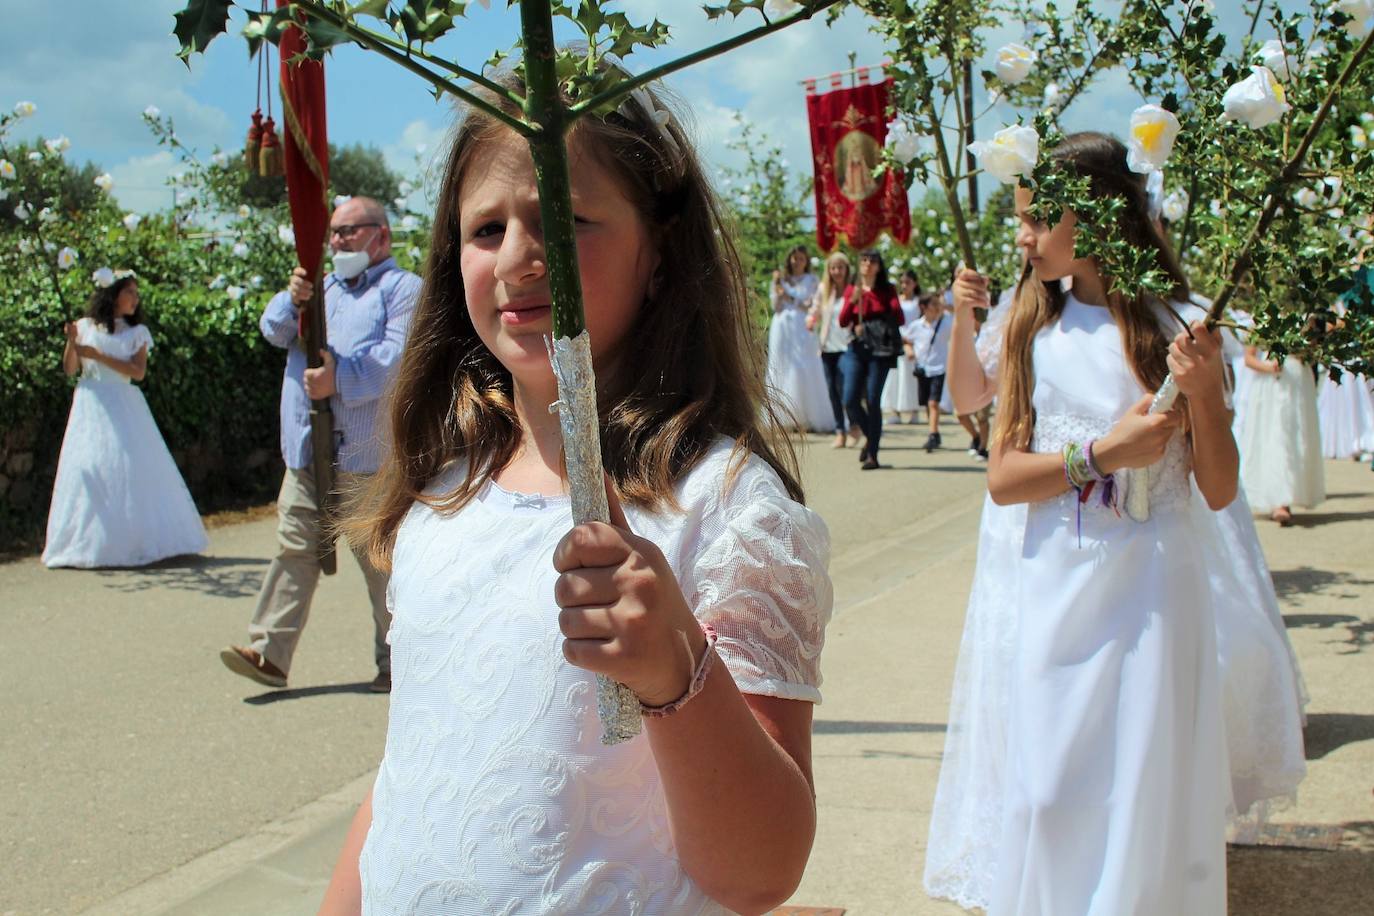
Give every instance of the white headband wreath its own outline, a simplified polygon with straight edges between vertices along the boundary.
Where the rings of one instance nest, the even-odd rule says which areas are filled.
[[[113,270],[109,267],[101,267],[92,273],[92,280],[97,287],[103,289],[108,288],[118,281],[130,277],[136,277],[136,273],[130,269]]]

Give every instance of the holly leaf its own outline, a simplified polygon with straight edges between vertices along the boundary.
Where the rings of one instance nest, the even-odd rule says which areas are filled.
[[[178,55],[189,66],[190,54],[202,52],[214,38],[226,31],[232,0],[189,0],[185,8],[174,14],[175,25],[173,33],[181,45]]]

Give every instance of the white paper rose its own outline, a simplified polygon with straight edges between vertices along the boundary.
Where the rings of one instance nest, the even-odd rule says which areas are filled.
[[[1299,206],[1311,209],[1316,207],[1320,204],[1321,199],[1317,192],[1309,187],[1304,187],[1297,190],[1293,196],[1295,201]]]
[[[1270,70],[1277,79],[1285,81],[1291,77],[1290,61],[1295,67],[1297,62],[1287,55],[1281,42],[1276,39],[1270,39],[1261,46],[1256,53],[1256,57],[1260,64]]]
[[[251,214],[251,208],[246,204],[240,204],[237,209],[237,214],[239,218],[248,218]]]
[[[997,51],[996,72],[999,79],[1008,84],[1017,84],[1027,77],[1037,59],[1035,52],[1020,43],[1009,43]]]
[[[50,224],[56,222],[59,218],[58,214],[49,207],[43,207],[38,214],[38,221],[42,224]]]
[[[1030,173],[1038,162],[1040,138],[1033,128],[1021,125],[1013,125],[997,132],[989,141],[977,141],[966,148],[973,153],[982,169],[1003,183],[1016,184],[1018,177]]]
[[[1062,91],[1058,84],[1054,82],[1046,83],[1043,93],[1042,100],[1043,107],[1047,109],[1054,109],[1058,107],[1062,99]]]
[[[210,290],[215,290],[224,288],[227,282],[226,276],[222,274],[219,274],[210,281],[207,285]]]
[[[1187,193],[1177,190],[1167,195],[1163,202],[1162,211],[1165,218],[1172,222],[1176,222],[1186,217],[1189,199]]]
[[[241,258],[246,257],[249,253],[249,246],[243,242],[238,242],[233,245],[232,252],[234,256]]]
[[[150,104],[144,109],[143,116],[150,119],[157,119],[160,115],[160,110],[157,106]]]
[[[1359,149],[1363,149],[1367,148],[1368,142],[1367,132],[1361,127],[1357,125],[1352,125],[1349,129],[1351,145]]]
[[[906,123],[898,120],[891,127],[888,132],[887,139],[895,159],[904,163],[914,160],[919,152],[919,140]]]
[[[43,158],[43,154],[36,150],[28,153],[27,157],[30,162],[41,162]]]
[[[64,135],[59,136],[45,141],[45,146],[49,153],[58,154],[67,151],[71,145],[69,139]]]
[[[1162,169],[1171,152],[1176,137],[1180,130],[1180,123],[1174,114],[1157,105],[1147,104],[1136,109],[1131,116],[1128,147],[1128,167],[1133,171],[1141,174]]]
[[[20,238],[17,244],[17,248],[20,253],[25,255],[33,253],[35,249],[32,241],[27,238]]]
[[[1228,88],[1223,97],[1224,112],[1221,119],[1243,121],[1249,128],[1258,129],[1273,123],[1283,116],[1290,108],[1286,101],[1283,87],[1266,67],[1254,66],[1250,76]]]
[[[94,184],[103,191],[108,192],[113,188],[114,182],[112,177],[109,173],[102,173],[94,179]]]
[[[250,287],[256,289],[261,287],[264,281],[262,275],[254,275],[250,278],[249,283]]]
[[[129,213],[123,218],[122,223],[125,229],[129,231],[135,230],[141,222],[141,216],[134,213]]]
[[[236,301],[242,298],[245,292],[244,286],[231,285],[226,288],[225,292],[229,299]]]
[[[10,180],[16,178],[17,171],[14,165],[8,159],[0,159],[0,179]]]
[[[12,212],[15,217],[21,221],[24,221],[28,219],[30,215],[30,211],[25,202],[21,202],[15,206]]]
[[[78,258],[78,254],[76,250],[70,247],[64,247],[57,252],[57,266],[64,271],[74,266]]]
[[[13,111],[15,115],[22,118],[31,116],[36,112],[36,108],[35,104],[29,101],[21,101],[15,104]]]
[[[295,245],[295,237],[294,230],[290,225],[280,224],[277,228],[278,239],[285,245]]]
[[[100,288],[107,288],[113,284],[115,280],[115,275],[112,269],[108,267],[101,267],[92,273],[92,279],[96,286]]]

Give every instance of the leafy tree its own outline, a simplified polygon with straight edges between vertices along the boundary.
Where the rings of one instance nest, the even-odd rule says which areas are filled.
[[[15,224],[14,208],[21,203],[38,203],[68,213],[92,209],[102,204],[106,197],[95,182],[102,170],[91,162],[79,167],[48,148],[47,143],[60,144],[64,138],[56,138],[46,141],[41,137],[35,141],[6,145],[4,157],[11,162],[17,173],[14,179],[2,184],[7,196],[0,203],[0,219]],[[47,162],[52,168],[38,167],[39,162]]]
[[[394,209],[393,201],[401,195],[400,187],[402,179],[387,166],[380,148],[355,144],[340,148],[330,143],[329,179],[335,195],[371,197]]]

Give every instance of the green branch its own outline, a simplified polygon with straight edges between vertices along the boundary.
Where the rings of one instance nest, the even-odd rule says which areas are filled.
[[[634,90],[695,64],[719,55],[807,19],[842,0],[822,0],[814,6],[803,9],[797,13],[759,27],[727,40],[661,65],[622,82],[571,107],[570,114],[573,119],[609,106],[631,94]]]

